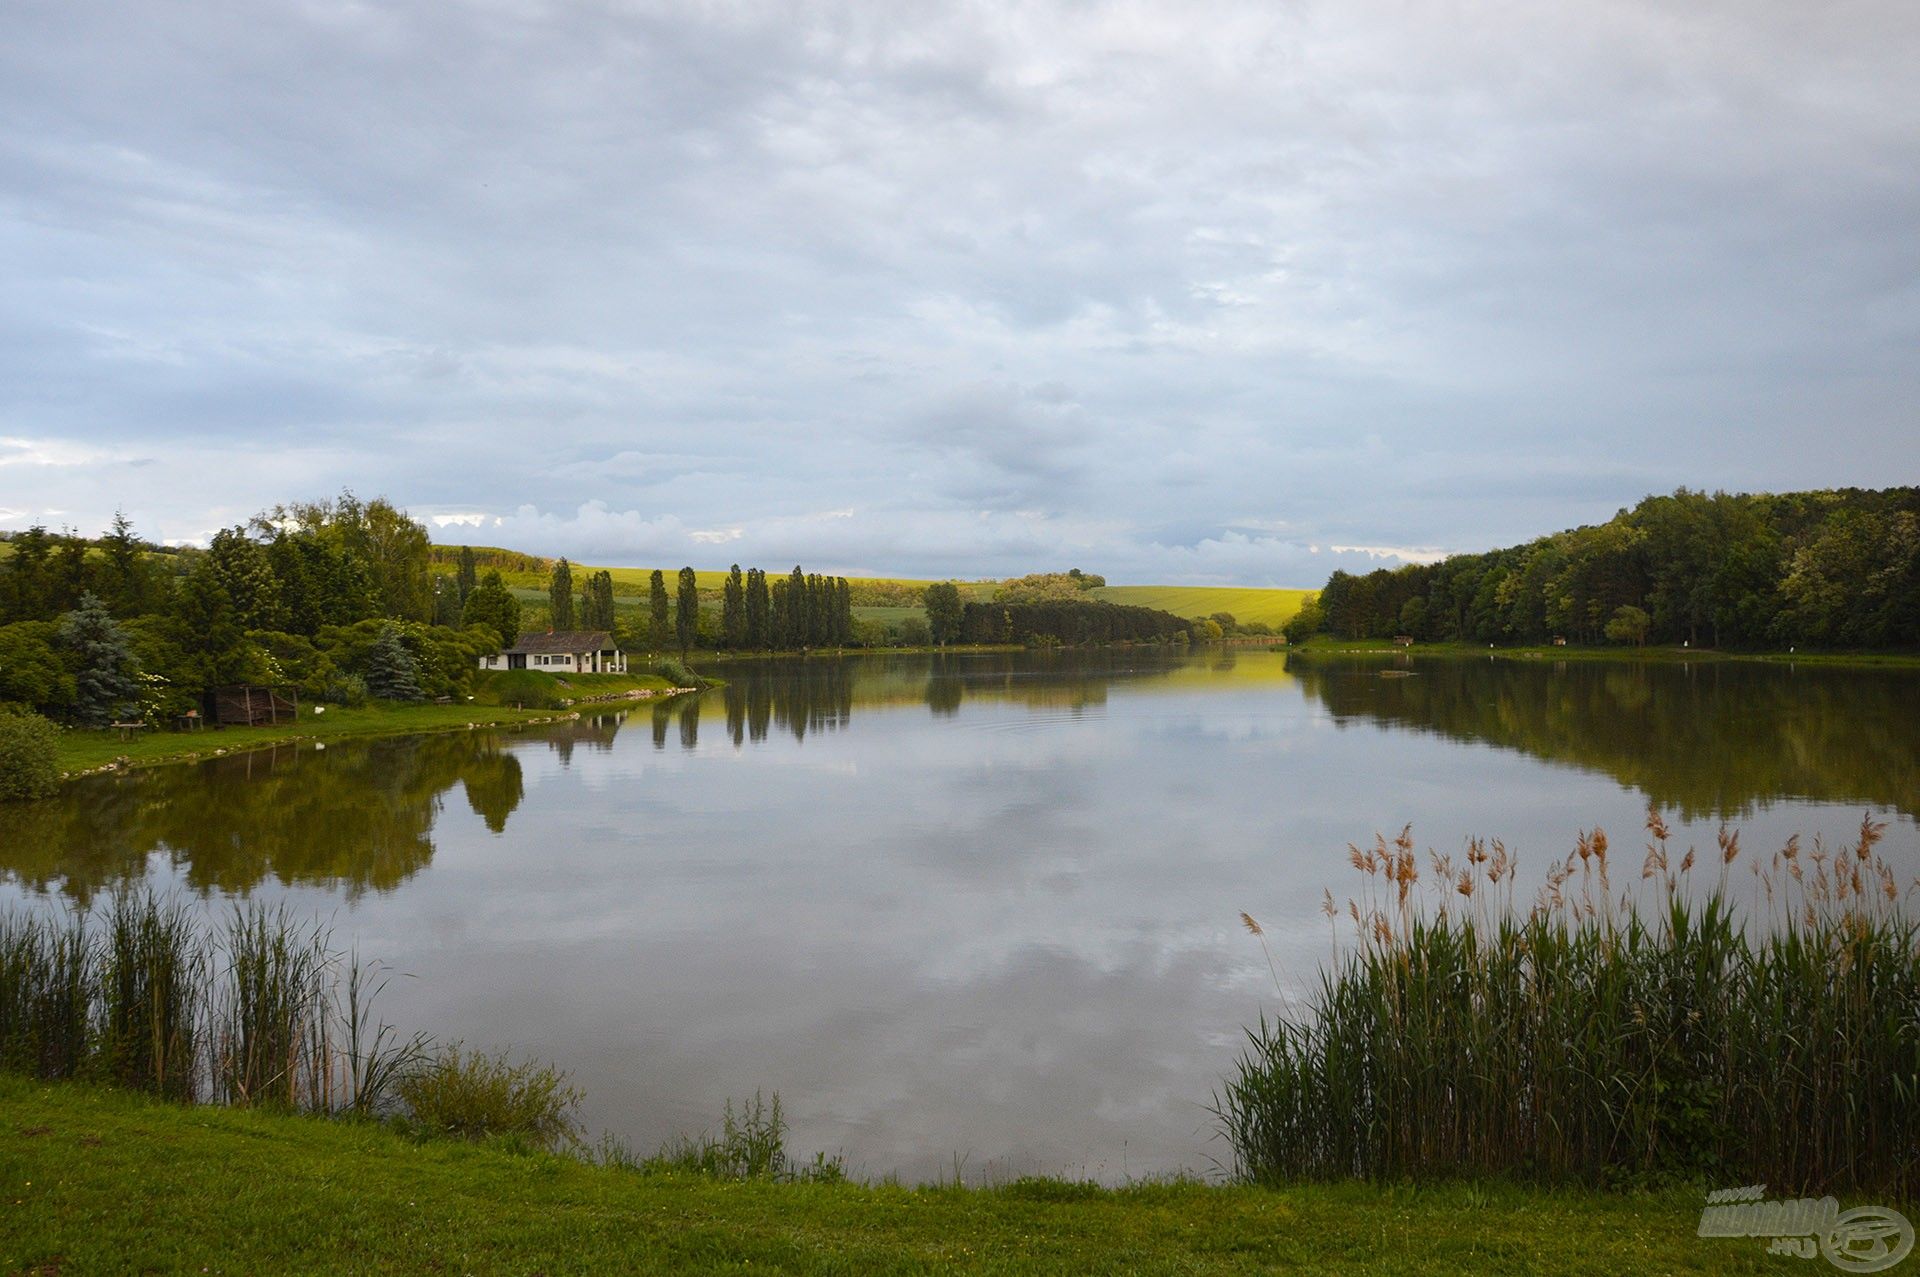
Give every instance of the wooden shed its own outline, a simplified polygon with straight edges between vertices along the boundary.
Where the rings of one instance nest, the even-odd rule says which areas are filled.
[[[212,703],[210,717],[217,726],[261,726],[295,721],[297,717],[297,693],[292,688],[234,685],[214,688],[210,697]]]

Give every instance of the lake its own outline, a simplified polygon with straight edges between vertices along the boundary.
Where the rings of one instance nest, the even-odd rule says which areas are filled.
[[[1344,849],[1410,823],[1421,847],[1456,853],[1470,834],[1502,837],[1532,882],[1588,828],[1604,825],[1636,878],[1648,802],[1707,850],[1724,818],[1760,853],[1793,835],[1849,841],[1865,812],[1889,823],[1883,851],[1910,875],[1920,873],[1920,672],[1825,667],[1406,657],[1310,663],[1262,650],[790,659],[719,667],[727,686],[675,702],[518,732],[483,731],[265,751],[76,782],[48,802],[0,808],[0,902],[85,901],[130,881],[178,887],[219,910],[238,897],[279,900],[331,922],[337,942],[398,971],[379,1004],[403,1028],[554,1059],[586,1090],[585,1121],[649,1149],[672,1134],[712,1127],[726,1099],[778,1090],[792,1122],[792,1150],[843,1152],[853,1173],[914,1179],[1052,1173],[1111,1180],[1183,1170],[1210,1174],[1226,1157],[1207,1106],[1249,1023],[1310,984],[1333,944],[1322,892],[1343,902],[1357,886]],[[1243,909],[1265,926],[1273,963],[1238,921]]]

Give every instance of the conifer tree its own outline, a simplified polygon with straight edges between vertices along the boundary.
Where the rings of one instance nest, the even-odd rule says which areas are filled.
[[[131,710],[139,694],[138,665],[123,629],[114,621],[100,598],[85,592],[76,608],[61,619],[57,640],[75,666],[73,716],[78,725],[104,728]]]
[[[140,545],[133,533],[131,523],[123,511],[117,510],[110,530],[103,538],[105,553],[105,570],[102,583],[109,608],[120,616],[134,616],[148,609],[150,603],[147,574],[140,559]]]
[[[417,702],[426,696],[419,683],[417,666],[395,625],[385,625],[365,658],[363,674],[369,693],[380,699]]]
[[[64,613],[79,606],[81,598],[90,592],[92,583],[92,571],[87,559],[87,543],[73,528],[64,528],[54,556],[52,569],[54,610]]]
[[[168,622],[168,635],[184,657],[176,670],[175,685],[195,695],[217,686],[245,681],[251,665],[251,651],[232,601],[210,561],[204,558],[181,582],[176,592]]]

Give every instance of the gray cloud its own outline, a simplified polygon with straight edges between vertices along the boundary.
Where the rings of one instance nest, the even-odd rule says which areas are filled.
[[[842,6],[810,14],[779,5],[34,5],[12,15],[0,65],[0,439],[0,523],[102,523],[124,505],[152,535],[190,539],[284,496],[382,490],[422,514],[487,516],[470,534],[603,561],[801,561],[832,570],[974,575],[1082,563],[1115,578],[1315,584],[1337,560],[1331,545],[1472,549],[1607,515],[1650,489],[1910,482],[1920,339],[1919,14],[1897,3],[1604,4],[1551,12],[1484,4]]]

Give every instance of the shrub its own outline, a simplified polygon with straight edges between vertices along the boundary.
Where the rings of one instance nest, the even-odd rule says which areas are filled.
[[[920,616],[902,618],[892,626],[892,633],[895,643],[900,646],[917,647],[929,646],[932,642],[932,632],[926,620]]]
[[[60,775],[57,763],[57,728],[49,721],[39,715],[0,708],[0,802],[49,797],[58,787]]]
[[[582,1096],[568,1082],[567,1074],[537,1062],[510,1063],[505,1053],[495,1056],[463,1051],[457,1042],[432,1055],[398,1081],[397,1094],[413,1120],[425,1133],[475,1139],[503,1136],[521,1138],[547,1151],[576,1141],[578,1133],[574,1112]]]
[[[656,670],[660,677],[667,679],[676,688],[701,688],[707,686],[707,680],[695,673],[681,662],[666,658],[657,665]]]

